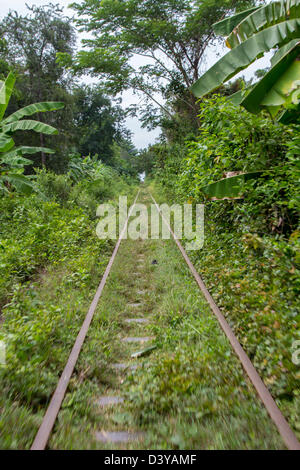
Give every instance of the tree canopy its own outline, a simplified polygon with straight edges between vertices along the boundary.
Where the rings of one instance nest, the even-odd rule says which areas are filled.
[[[155,108],[162,110],[165,115],[172,115],[172,109],[163,103],[176,97],[194,119],[198,112],[196,101],[189,88],[198,78],[204,64],[206,48],[215,38],[211,25],[229,13],[252,5],[253,1],[227,0],[196,0],[192,1],[182,0],[130,0],[124,1],[108,0],[100,2],[95,0],[84,0],[83,2],[71,4],[78,14],[76,22],[81,31],[89,32],[91,37],[83,41],[84,49],[78,52],[73,59],[67,54],[60,54],[60,61],[72,67],[75,72],[90,73],[104,80],[108,90],[115,94],[131,88],[136,93],[141,92],[148,103],[153,102]],[[146,107],[144,117],[153,122],[154,110]],[[138,57],[143,57],[143,65],[138,65]]]

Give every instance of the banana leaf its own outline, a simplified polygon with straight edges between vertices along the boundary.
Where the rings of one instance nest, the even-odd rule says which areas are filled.
[[[40,122],[32,120],[21,120],[23,121],[19,121],[4,125],[2,129],[3,132],[6,133],[13,132],[21,130],[21,131],[32,130],[39,133],[47,134],[51,135],[56,134],[58,134],[58,130],[53,127],[47,124]]]
[[[286,51],[285,55],[277,62],[267,74],[263,77],[242,102],[241,105],[248,111],[254,114],[258,114],[265,106],[274,118],[282,106],[288,104],[291,94],[300,84],[300,61],[298,60],[300,53],[299,41],[295,44],[292,44],[290,49]]]
[[[223,199],[231,199],[240,198],[242,195],[243,189],[245,182],[251,179],[256,178],[264,171],[255,171],[222,179],[216,182],[210,184],[202,188],[201,189],[205,195],[211,198],[222,200]]]
[[[17,111],[9,116],[2,121],[2,125],[5,125],[12,122],[17,121],[26,116],[30,116],[36,113],[51,111],[53,111],[61,109],[64,107],[64,103],[60,102],[41,102],[39,103],[35,103],[27,106]]]
[[[191,89],[195,96],[199,98],[214,90],[222,84],[234,76],[242,70],[246,68],[257,59],[263,56],[264,53],[277,46],[280,46],[293,39],[300,36],[300,19],[286,21],[268,28],[258,33],[241,44],[229,52],[222,58],[199,79],[194,84]]]
[[[20,155],[7,156],[9,155],[7,154],[2,154],[4,155],[0,155],[0,163],[3,164],[8,165],[12,167],[20,167],[20,168],[26,165],[32,164],[33,162],[32,160],[25,158]]]
[[[242,102],[253,87],[253,85],[250,86],[242,90],[240,90],[227,97],[227,100],[232,102],[234,105],[239,106]]]
[[[158,345],[155,345],[148,347],[140,351],[134,352],[136,353],[131,354],[131,358],[138,358],[149,354],[158,347],[156,346]]]
[[[12,93],[16,78],[15,77],[13,73],[9,73],[5,81],[0,83],[0,121],[1,121],[3,117],[7,107]]]
[[[226,18],[218,22],[217,22],[213,25],[213,29],[216,35],[223,36],[228,36],[232,31],[241,21],[259,8],[260,7],[254,7],[241,12],[240,12],[235,15]]]
[[[226,44],[229,48],[233,49],[243,42],[264,29],[287,20],[299,19],[300,15],[300,4],[299,0],[283,0],[279,1],[275,1],[256,10],[246,17],[242,19],[240,23],[235,27],[227,39]]]

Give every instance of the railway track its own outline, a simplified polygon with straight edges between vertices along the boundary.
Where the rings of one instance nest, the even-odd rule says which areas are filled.
[[[285,418],[277,406],[273,398],[263,382],[249,358],[243,349],[228,323],[213,299],[189,258],[181,243],[177,238],[166,220],[153,196],[149,194],[163,222],[168,228],[190,271],[203,295],[208,303],[212,312],[218,320],[219,324],[229,341],[234,352],[242,365],[245,372],[256,390],[257,394],[275,425],[287,448],[291,450],[300,450],[300,444]],[[43,420],[32,445],[30,450],[44,450],[46,447],[62,404],[77,361],[93,318],[94,314],[118,252],[129,222],[134,206],[137,202],[140,194],[140,190],[136,196],[135,200],[129,211],[127,219],[115,247],[104,274],[75,342],[67,362],[45,414]],[[125,432],[115,432],[107,433],[99,432],[97,437],[101,442],[116,441],[125,442],[129,438],[139,438],[140,433],[129,434]],[[99,398],[101,405],[122,403],[122,397],[103,397]],[[147,342],[151,337],[128,337],[123,340],[130,343],[137,341],[139,343]],[[143,318],[125,319],[129,323],[133,322],[141,324],[148,322]],[[115,368],[122,368],[123,364],[115,364]]]

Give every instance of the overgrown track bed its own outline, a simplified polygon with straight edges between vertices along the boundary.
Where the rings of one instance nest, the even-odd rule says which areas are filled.
[[[49,444],[50,448],[87,448],[208,449],[267,449],[284,447],[281,439],[263,407],[219,326],[216,318],[212,316],[207,303],[199,294],[198,288],[189,273],[190,266],[185,265],[173,241],[139,240],[124,240],[121,245],[119,240],[116,249],[121,248],[112,267],[115,256],[111,259],[104,279],[101,283],[101,293],[110,269],[112,269],[76,368],[77,375],[72,379]],[[52,419],[48,420],[49,410],[32,448],[44,448],[48,439],[63,397],[61,392],[57,402],[55,394],[50,406]],[[289,448],[299,448],[299,444],[265,388],[264,393],[273,408],[270,412]],[[76,361],[76,357],[68,369],[67,376],[62,375],[64,394]],[[90,370],[78,375],[78,370],[87,356]],[[141,202],[150,203],[149,195],[142,189]],[[135,358],[135,353],[143,350],[146,354]],[[97,361],[101,371],[93,375]],[[262,382],[258,388],[261,394]],[[257,376],[253,383],[257,386]]]

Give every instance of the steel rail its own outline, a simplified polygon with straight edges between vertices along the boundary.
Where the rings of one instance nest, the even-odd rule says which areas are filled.
[[[248,356],[240,344],[237,338],[206,287],[203,281],[190,260],[186,252],[176,236],[151,193],[149,193],[158,211],[169,230],[175,242],[187,264],[197,283],[204,296],[208,302],[220,325],[228,339],[234,351],[238,357],[245,371],[256,390],[259,396],[286,445],[289,450],[300,450],[300,443],[283,415],[279,409],[275,401],[256,370]]]
[[[46,446],[54,425],[72,375],[82,347],[95,312],[96,308],[112,266],[128,224],[128,222],[139,195],[140,191],[139,190],[133,204],[130,209],[125,223],[103,276],[87,314],[76,339],[73,347],[67,362],[45,414],[41,425],[37,433],[30,450],[44,450]]]

